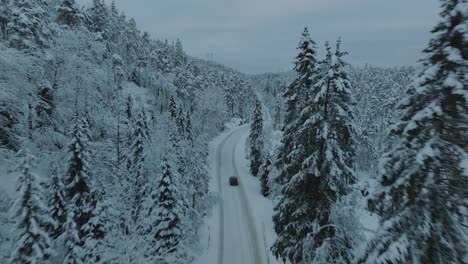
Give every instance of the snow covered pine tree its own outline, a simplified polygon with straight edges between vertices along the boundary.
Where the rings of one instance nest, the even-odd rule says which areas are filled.
[[[180,204],[180,195],[178,192],[177,180],[168,160],[165,157],[162,162],[162,176],[158,188],[158,202],[155,211],[157,217],[154,230],[154,250],[157,257],[166,261],[161,263],[173,263],[175,264],[184,263],[184,249],[181,244],[183,236],[183,229],[181,219],[183,216],[183,210]]]
[[[89,138],[89,127],[87,119],[85,117],[81,118],[76,118],[76,123],[73,129],[72,139],[69,146],[70,157],[68,163],[68,169],[64,179],[65,193],[65,198],[67,202],[67,217],[65,241],[68,252],[63,263],[69,264],[86,263],[87,254],[91,250],[86,248],[86,240],[92,236],[90,229],[84,228],[93,216],[93,204],[90,198],[93,190],[88,162],[89,162],[89,148],[88,144]]]
[[[254,114],[249,136],[250,152],[250,171],[253,176],[257,176],[260,167],[262,163],[263,147],[263,140],[264,142],[263,135],[263,128],[262,107],[260,101],[257,100],[255,106]]]
[[[327,54],[321,71],[324,75],[314,86],[314,94],[309,98],[308,107],[301,113],[299,133],[305,140],[301,143],[305,145],[307,156],[303,162],[304,175],[292,180],[290,189],[295,189],[294,184],[301,183],[305,185],[303,190],[309,194],[308,204],[309,208],[308,215],[312,230],[308,235],[305,255],[305,263],[351,263],[353,257],[350,246],[352,238],[330,220],[330,213],[333,206],[341,197],[349,193],[351,184],[356,183],[356,177],[354,172],[355,150],[354,142],[353,115],[351,108],[351,84],[344,68],[346,63],[341,59],[346,53],[340,50],[341,40],[337,40],[336,50],[333,55],[327,42]]]
[[[269,176],[272,164],[271,159],[269,155],[268,154],[260,168],[259,172],[260,176],[261,193],[264,197],[268,197],[270,193],[269,180]]]
[[[93,32],[97,32],[104,33],[108,24],[108,19],[109,17],[107,8],[103,0],[93,0],[92,6],[87,10],[88,15],[87,20],[88,28]]]
[[[56,19],[57,23],[67,25],[72,28],[78,26],[83,20],[83,16],[75,0],[62,0],[61,4],[57,7],[57,17]]]
[[[51,226],[48,228],[48,232],[54,240],[64,233],[64,226],[66,222],[67,218],[67,211],[66,202],[64,196],[64,187],[62,179],[59,175],[58,169],[56,165],[53,165],[52,176],[50,180],[49,189],[48,196],[49,194],[49,202],[50,214],[53,221]]]
[[[442,21],[432,30],[433,36],[425,51],[424,68],[408,91],[408,96],[399,106],[405,111],[390,133],[396,138],[393,148],[384,156],[379,190],[369,202],[369,208],[381,216],[381,227],[376,237],[369,244],[366,252],[358,263],[412,263],[419,264],[442,263],[466,263],[468,246],[466,228],[467,211],[468,161],[467,147],[468,143],[467,131],[468,123],[468,49],[468,12],[466,0],[442,0]]]
[[[136,225],[141,218],[140,212],[142,211],[143,201],[148,193],[147,185],[148,183],[148,176],[144,168],[145,156],[145,144],[148,139],[146,118],[142,109],[139,109],[134,124],[134,130],[131,137],[133,141],[131,145],[131,153],[129,159],[128,170],[130,183],[133,187],[131,188],[133,192],[132,212],[131,218]]]
[[[296,63],[294,69],[296,76],[295,80],[288,86],[284,96],[286,104],[283,132],[283,136],[276,163],[280,173],[275,180],[281,185],[285,184],[293,175],[300,171],[301,167],[300,162],[297,158],[298,153],[297,136],[297,120],[304,107],[306,95],[311,92],[313,81],[317,79],[316,72],[317,62],[316,57],[316,44],[310,37],[307,28],[305,28],[298,46],[299,53],[296,58]]]
[[[293,263],[298,263],[302,261],[303,251],[303,241],[307,235],[311,231],[311,227],[307,224],[310,220],[308,214],[310,201],[312,194],[308,193],[310,189],[303,182],[305,179],[302,172],[302,161],[305,158],[304,153],[303,146],[299,141],[297,123],[300,115],[305,105],[305,96],[311,92],[313,81],[317,79],[316,72],[316,51],[315,43],[311,39],[307,29],[305,28],[298,46],[299,53],[296,59],[296,64],[294,68],[296,74],[296,78],[287,89],[284,95],[286,102],[286,112],[284,121],[283,136],[276,163],[279,173],[274,180],[279,184],[282,185],[279,200],[274,209],[275,213],[273,217],[275,232],[279,235],[272,248],[273,254],[284,261],[288,260]]]
[[[104,239],[109,230],[108,230],[107,226],[109,211],[109,207],[104,201],[103,197],[104,192],[94,191],[89,198],[89,202],[93,210],[89,212],[90,217],[88,222],[82,227],[84,233],[87,235],[85,245],[87,249],[86,256],[86,263],[101,263],[105,250],[106,245]]]
[[[49,210],[42,202],[43,191],[38,181],[37,177],[31,170],[34,163],[35,157],[23,150],[18,153],[22,158],[18,170],[19,176],[17,182],[18,185],[17,190],[19,195],[13,206],[13,217],[16,221],[16,225],[18,238],[15,243],[15,247],[11,255],[10,263],[15,264],[33,264],[38,263],[49,257],[53,252],[51,248],[52,242],[46,230],[48,226],[52,225],[52,221],[49,217]]]

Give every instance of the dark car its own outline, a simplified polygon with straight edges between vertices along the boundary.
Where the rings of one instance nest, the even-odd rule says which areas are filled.
[[[229,183],[231,186],[235,186],[239,185],[239,182],[238,177],[234,176],[230,177],[229,178]]]

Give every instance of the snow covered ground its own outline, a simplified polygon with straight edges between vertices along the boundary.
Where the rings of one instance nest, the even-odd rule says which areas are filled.
[[[245,150],[245,143],[248,137],[249,125],[245,125],[238,127],[232,127],[212,141],[210,148],[210,158],[212,166],[212,182],[211,191],[218,192],[220,196],[220,201],[206,223],[203,241],[206,250],[196,263],[248,264],[279,263],[271,255],[269,248],[275,238],[272,221],[273,207],[272,201],[260,195],[260,187],[258,179],[250,175]],[[239,176],[239,186],[229,186],[228,178],[234,175]]]

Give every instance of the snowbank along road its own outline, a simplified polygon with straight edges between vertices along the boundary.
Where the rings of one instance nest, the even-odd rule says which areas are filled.
[[[236,147],[239,143],[242,136],[249,131],[249,126],[242,126],[228,134],[218,146],[216,152],[216,171],[219,191],[221,198],[219,214],[220,227],[219,234],[219,250],[217,263],[222,264],[261,264],[265,263],[266,255],[264,248],[261,243],[262,241],[255,224],[252,211],[248,201],[243,182],[243,178],[253,176],[247,175],[240,175],[239,170],[236,164],[236,157],[235,153]],[[235,176],[239,177],[239,186],[230,186],[227,179],[231,176]]]

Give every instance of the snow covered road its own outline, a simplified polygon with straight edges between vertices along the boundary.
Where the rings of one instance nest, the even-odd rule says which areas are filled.
[[[240,175],[236,163],[235,149],[239,142],[242,135],[249,132],[248,126],[243,126],[238,129],[230,133],[219,145],[216,152],[216,172],[218,186],[218,190],[221,196],[221,201],[219,213],[220,228],[219,237],[219,242],[218,263],[229,264],[251,263],[260,264],[265,263],[264,258],[264,249],[260,241],[253,218],[252,211],[247,201],[247,197],[242,179],[250,175]],[[228,182],[228,178],[235,175],[239,177],[239,186],[230,186]]]
[[[270,254],[269,249],[276,237],[273,227],[272,217],[273,213],[273,204],[271,200],[264,197],[260,194],[260,185],[258,179],[250,175],[248,163],[245,152],[246,142],[249,132],[249,125],[236,126],[234,122],[227,125],[227,131],[216,138],[210,143],[210,159],[212,180],[210,190],[219,194],[220,199],[213,209],[213,213],[206,219],[205,225],[201,230],[201,240],[203,251],[197,259],[196,264],[278,264],[277,260]],[[239,186],[230,186],[228,180],[229,176],[239,176]]]
[[[264,247],[260,244],[261,240],[254,221],[251,208],[248,202],[247,197],[242,179],[250,175],[240,175],[236,163],[236,159],[235,150],[242,136],[248,132],[248,126],[242,126],[225,137],[223,141],[218,146],[216,153],[216,171],[218,190],[221,197],[221,202],[219,212],[220,229],[219,236],[219,246],[218,259],[217,263],[230,264],[237,264],[241,263],[248,264],[260,264],[264,263],[265,256]],[[240,178],[239,186],[230,186],[228,182],[228,178],[235,175]]]

